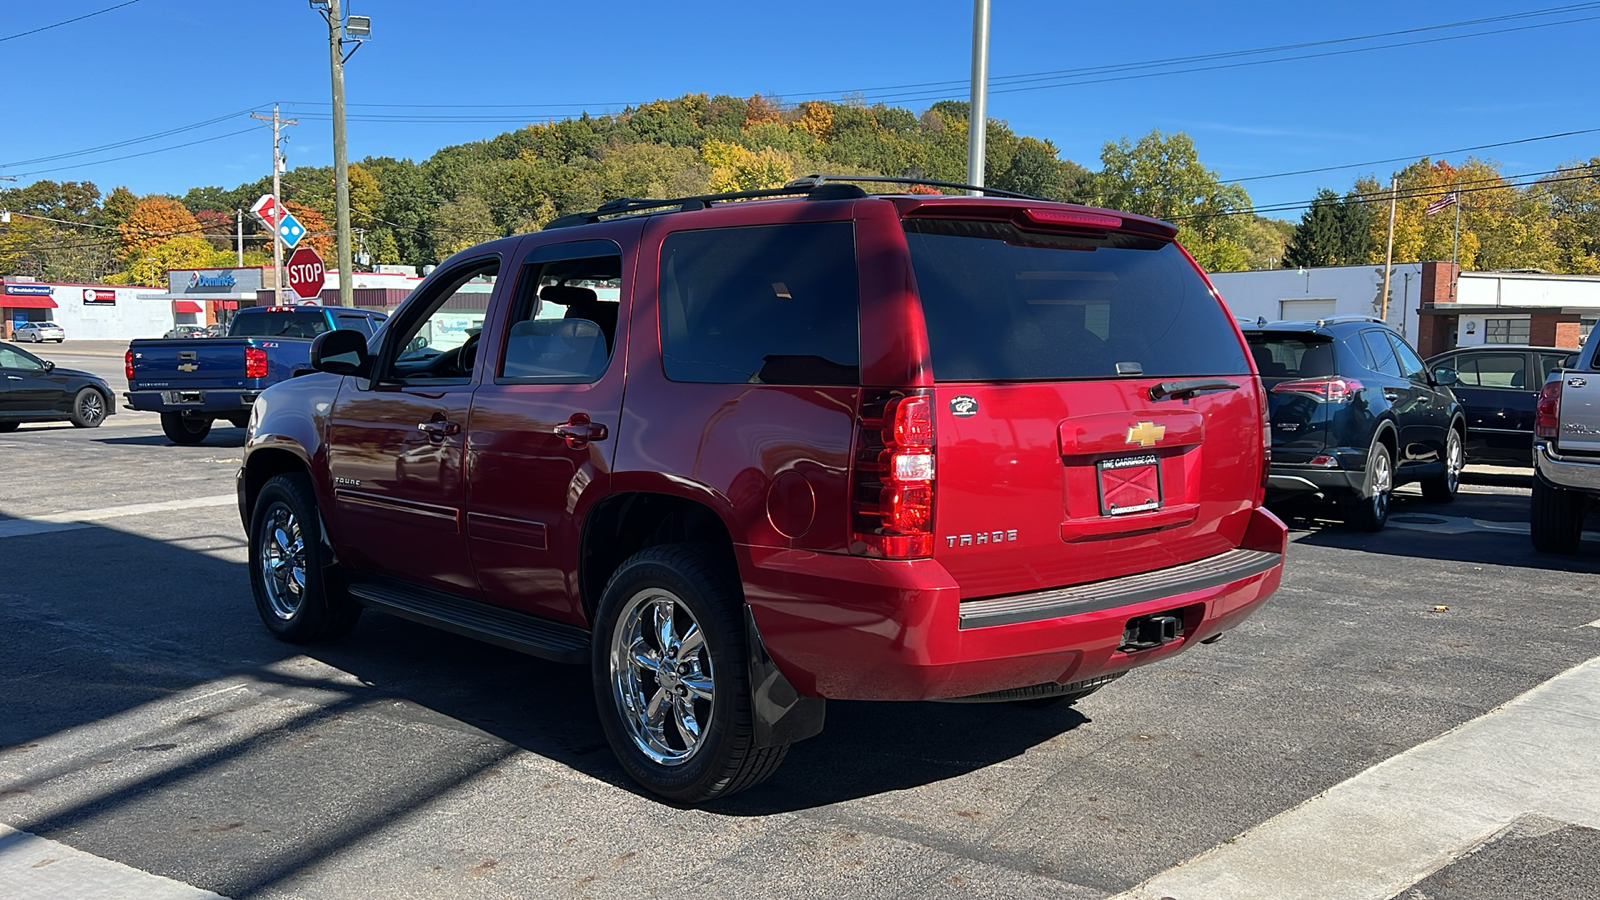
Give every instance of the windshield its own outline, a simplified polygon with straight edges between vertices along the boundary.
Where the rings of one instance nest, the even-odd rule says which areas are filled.
[[[1010,223],[944,219],[908,219],[904,224],[926,323],[936,381],[1004,381],[1109,378],[1130,374],[1157,378],[1247,374],[1249,369],[1229,315],[1179,248],[1170,241],[1118,232],[1079,236],[1025,232]]]
[[[235,318],[230,337],[278,337],[310,339],[331,330],[324,311],[274,311],[251,314],[242,313]]]

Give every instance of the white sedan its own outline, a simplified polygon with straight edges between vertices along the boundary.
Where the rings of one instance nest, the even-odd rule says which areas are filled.
[[[15,341],[36,343],[45,341],[64,342],[65,338],[65,331],[60,325],[50,321],[36,321],[25,323],[16,327],[13,336]]]

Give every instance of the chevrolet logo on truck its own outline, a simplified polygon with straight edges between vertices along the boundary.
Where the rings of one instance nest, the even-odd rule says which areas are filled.
[[[1165,425],[1158,425],[1148,421],[1140,421],[1135,426],[1131,426],[1127,432],[1126,443],[1131,444],[1138,444],[1143,447],[1151,447],[1163,438],[1166,429]]]

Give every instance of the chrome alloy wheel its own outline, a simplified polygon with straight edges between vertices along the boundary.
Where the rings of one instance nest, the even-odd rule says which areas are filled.
[[[1449,492],[1454,493],[1459,487],[1461,475],[1465,465],[1463,445],[1459,433],[1452,427],[1448,433],[1446,452],[1446,484]]]
[[[104,401],[98,391],[88,390],[81,395],[78,406],[79,417],[89,426],[97,425],[104,417]]]
[[[1381,522],[1387,514],[1393,488],[1393,476],[1392,463],[1387,452],[1373,454],[1369,459],[1372,494],[1369,500],[1375,517]]]
[[[306,564],[304,540],[300,525],[289,505],[276,501],[265,513],[258,549],[263,586],[271,609],[278,618],[286,621],[293,618],[299,610],[304,598],[306,586]]]
[[[654,587],[635,594],[622,608],[613,631],[609,659],[613,698],[621,720],[636,748],[660,765],[677,766],[690,760],[701,746],[710,724],[713,710],[713,680],[711,658],[702,629],[687,605],[669,591]]]

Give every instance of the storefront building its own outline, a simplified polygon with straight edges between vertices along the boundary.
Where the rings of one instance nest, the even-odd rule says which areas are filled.
[[[140,298],[155,289],[141,286],[40,282],[10,276],[0,288],[0,338],[10,339],[17,325],[30,321],[52,321],[62,326],[69,340],[120,340],[135,337],[159,337],[172,327],[171,309],[167,304]]]
[[[226,323],[239,308],[256,305],[258,293],[264,289],[270,291],[274,279],[271,267],[235,267],[231,268],[178,269],[168,270],[168,289],[166,293],[145,294],[145,299],[165,301],[169,304],[173,323],[203,325]]]

